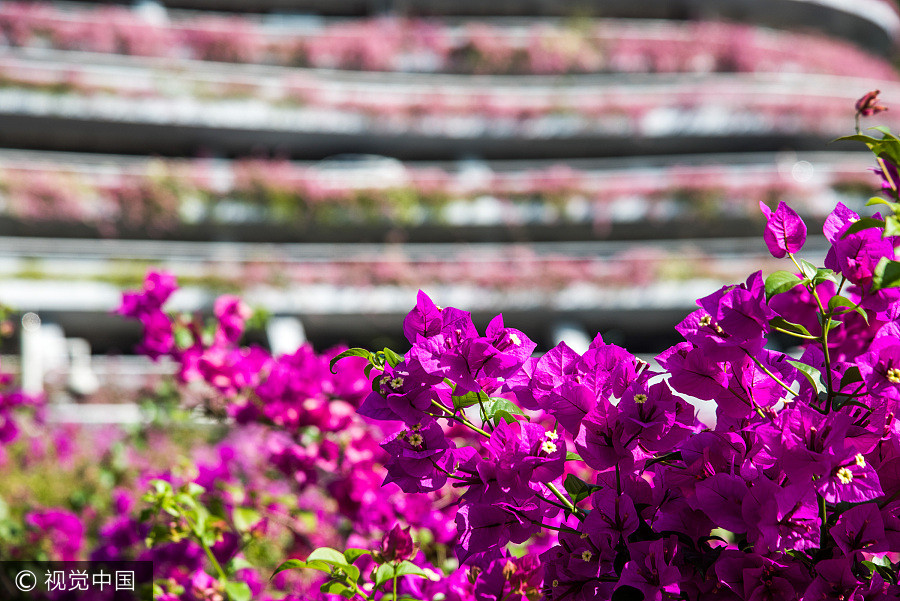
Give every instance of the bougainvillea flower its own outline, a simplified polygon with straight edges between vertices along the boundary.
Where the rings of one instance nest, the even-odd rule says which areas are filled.
[[[676,548],[676,543],[672,538],[635,543],[628,546],[632,558],[624,566],[617,588],[624,586],[629,586],[637,589],[643,593],[645,601],[666,601],[679,593],[679,584],[682,579],[680,571],[673,564]]]
[[[875,553],[892,550],[888,547],[882,516],[876,503],[863,503],[847,510],[841,514],[836,523],[829,531],[842,552],[847,556],[862,552]]]
[[[410,344],[414,344],[422,338],[428,338],[440,333],[442,324],[441,311],[424,291],[418,290],[416,306],[405,318],[403,322],[403,328],[404,334]]]
[[[807,232],[806,225],[795,211],[781,201],[774,212],[762,201],[760,201],[760,208],[766,218],[767,222],[764,234],[764,240],[770,253],[777,258],[782,258],[788,253],[796,253],[802,248],[805,242]]]

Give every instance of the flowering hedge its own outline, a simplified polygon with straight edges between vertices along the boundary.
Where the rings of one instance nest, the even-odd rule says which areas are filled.
[[[246,159],[227,162],[156,160],[132,166],[94,168],[29,158],[0,160],[0,212],[25,222],[60,221],[94,224],[106,236],[138,227],[158,232],[193,223],[251,222],[261,223],[296,222],[326,226],[385,224],[505,225],[571,223],[591,223],[601,230],[617,223],[645,220],[662,222],[722,217],[758,219],[757,202],[774,198],[786,200],[804,215],[823,219],[836,199],[861,206],[873,176],[860,170],[858,158],[817,159],[798,179],[773,157],[773,163],[737,165],[676,165],[651,171],[640,169],[581,169],[559,164],[473,174],[407,164],[380,182],[364,166],[356,182],[312,164]]]
[[[246,16],[181,18],[162,24],[124,7],[106,7],[90,10],[61,10],[48,3],[4,2],[0,9],[0,33],[8,45],[22,47],[49,46],[56,49],[245,63],[263,63],[305,67],[393,71],[513,74],[553,74],[611,72],[801,72],[897,79],[888,62],[859,50],[852,44],[814,35],[801,35],[729,23],[647,23],[619,20],[585,20],[573,26],[538,24],[520,28],[470,22],[452,27],[437,21],[380,18],[348,21],[309,28],[300,32],[272,27]]]
[[[129,122],[169,125],[359,135],[399,136],[414,133],[429,138],[553,139],[558,137],[607,136],[615,139],[784,134],[804,136],[830,136],[839,134],[853,114],[848,107],[850,83],[846,78],[823,76],[785,77],[779,74],[732,75],[718,74],[700,78],[650,79],[644,82],[559,81],[529,85],[526,93],[517,83],[499,80],[487,85],[463,77],[452,83],[422,75],[410,82],[387,77],[376,80],[320,71],[286,72],[273,75],[235,75],[218,69],[198,76],[170,68],[135,64],[119,65],[87,65],[71,61],[51,62],[34,56],[0,56],[0,105],[6,113],[70,119],[85,116],[114,123]],[[883,80],[882,87],[892,92],[896,83]]]

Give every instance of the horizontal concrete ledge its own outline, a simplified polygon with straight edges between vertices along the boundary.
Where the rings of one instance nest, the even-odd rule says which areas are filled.
[[[379,154],[406,160],[442,160],[476,155],[488,160],[513,159],[565,158],[717,152],[760,152],[782,150],[810,151],[837,148],[839,144],[827,145],[836,135],[810,135],[772,132],[750,133],[724,132],[720,135],[692,135],[688,132],[678,135],[649,138],[633,138],[628,136],[580,135],[541,138],[501,137],[482,136],[453,138],[444,136],[318,133],[311,132],[233,129],[225,127],[202,127],[26,115],[6,113],[0,116],[0,145],[12,148],[133,154],[158,154],[164,156],[194,156],[213,151],[231,156],[268,152],[308,160],[320,159],[337,154],[356,153]],[[853,144],[845,144],[843,150],[858,150]]]

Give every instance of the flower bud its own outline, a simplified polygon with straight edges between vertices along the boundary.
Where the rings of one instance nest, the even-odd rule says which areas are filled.
[[[413,542],[408,528],[402,530],[399,525],[395,525],[390,531],[383,536],[381,543],[381,555],[387,561],[401,561],[409,558],[413,552]]]

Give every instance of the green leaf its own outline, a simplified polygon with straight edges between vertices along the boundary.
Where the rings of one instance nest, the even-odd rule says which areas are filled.
[[[900,203],[892,202],[880,197],[872,197],[867,201],[866,206],[873,206],[878,204],[882,204],[890,207],[893,212],[897,213],[900,209]]]
[[[318,560],[324,561],[339,566],[345,566],[349,565],[343,554],[336,550],[328,547],[321,547],[312,551],[307,558],[307,562]]]
[[[389,348],[385,347],[383,350],[384,355],[387,362],[392,367],[396,367],[399,363],[403,361],[403,356],[397,353]]]
[[[823,392],[825,388],[821,381],[821,372],[817,369],[804,363],[794,360],[788,359],[788,363],[798,369],[806,378],[818,393]]]
[[[816,275],[818,271],[818,267],[810,262],[804,259],[800,259],[799,264],[800,262],[801,271],[807,279],[812,279]]]
[[[832,281],[837,283],[837,279],[835,275],[834,271],[824,268],[818,268],[812,280],[812,284],[815,286],[826,281]]]
[[[574,505],[591,495],[591,493],[600,488],[599,486],[589,484],[572,474],[568,474],[564,482],[564,488],[569,494]]]
[[[330,370],[332,374],[336,374],[335,365],[338,361],[344,358],[354,356],[365,358],[371,362],[375,356],[369,351],[362,348],[351,348],[341,353],[332,359],[330,363]]]
[[[860,219],[852,224],[843,234],[841,238],[845,238],[850,235],[866,229],[875,228],[883,228],[885,225],[885,221],[868,217]]]
[[[829,300],[828,307],[829,312],[834,312],[837,314],[849,313],[851,311],[855,311],[861,315],[868,325],[868,316],[865,310],[849,299],[840,295],[836,295]],[[844,310],[839,311],[835,311],[840,308]]]
[[[371,554],[371,551],[363,549],[355,548],[350,548],[345,550],[343,555],[348,564],[352,564],[357,559],[362,556]]]
[[[375,591],[376,590],[385,583],[393,579],[395,570],[394,564],[390,563],[384,563],[378,567],[373,577]]]
[[[352,589],[338,579],[332,579],[328,580],[320,586],[320,591],[327,594],[340,595],[346,598],[352,598],[355,594]]]
[[[869,406],[859,401],[852,397],[846,395],[836,394],[833,399],[833,407],[838,410],[846,406],[851,405],[860,407],[866,409],[870,409]]]
[[[774,328],[778,328],[789,334],[801,337],[812,337],[812,334],[802,325],[785,320],[783,317],[777,316],[769,321],[769,325]]]
[[[248,531],[259,522],[261,518],[259,513],[254,509],[245,507],[239,507],[234,509],[233,513],[233,517],[235,528],[240,532],[244,532]]]
[[[894,215],[890,215],[885,220],[885,226],[883,234],[883,237],[896,236],[900,235],[900,217]]]
[[[863,142],[869,145],[876,145],[881,143],[880,139],[869,136],[862,134],[852,134],[854,135],[843,136],[836,139],[835,141],[858,141]]]
[[[665,461],[680,460],[682,457],[680,451],[674,451],[655,456],[651,458],[645,463],[644,468],[645,469],[656,463]]]
[[[797,275],[788,271],[781,270],[773,273],[768,276],[765,281],[765,292],[768,301],[773,296],[789,290],[803,282]]]
[[[436,582],[441,577],[432,570],[420,567],[409,561],[404,560],[397,566],[396,573],[397,576],[420,576]]]
[[[852,384],[857,383],[862,381],[862,377],[860,372],[858,366],[854,365],[846,370],[840,381],[839,386],[841,390]]]
[[[464,395],[459,396],[455,395],[452,396],[453,406],[454,410],[460,410],[477,404],[479,399],[478,393],[474,392],[469,392]]]
[[[582,457],[578,454],[574,452],[570,451],[566,453],[566,461],[583,461]]]
[[[874,130],[879,132],[883,134],[884,138],[882,139],[890,139],[897,140],[898,138],[892,134],[890,130],[887,126],[878,125],[876,126],[872,126],[866,129],[870,130]]]
[[[487,418],[493,420],[496,426],[501,418],[508,423],[516,421],[515,415],[524,415],[523,411],[514,403],[507,399],[499,397],[491,397],[490,401],[486,407]]]
[[[253,564],[252,564],[245,558],[240,556],[236,556],[229,561],[228,565],[230,574],[241,569],[254,568]]]
[[[250,601],[252,594],[251,590],[248,584],[244,582],[227,582],[225,585],[225,591],[227,594],[230,601]]]
[[[874,271],[872,283],[872,290],[875,291],[886,288],[900,287],[900,262],[891,260],[886,257],[882,257]]]
[[[281,572],[286,570],[293,569],[302,569],[308,567],[305,561],[297,559],[290,559],[285,561],[277,567],[270,578],[270,581],[276,575]]]

